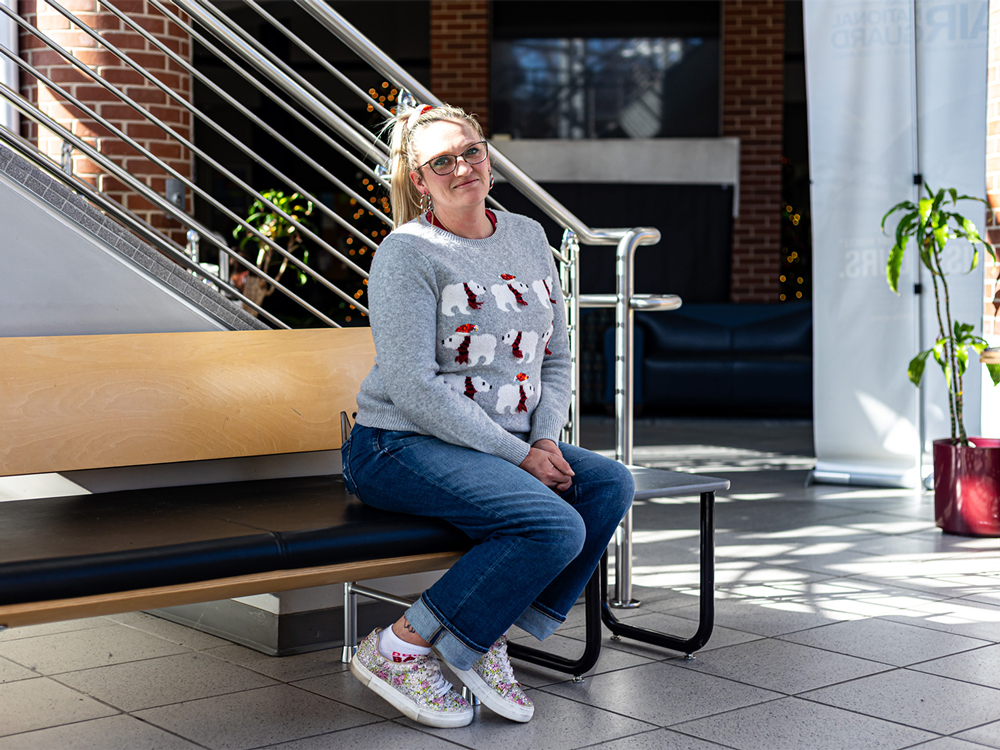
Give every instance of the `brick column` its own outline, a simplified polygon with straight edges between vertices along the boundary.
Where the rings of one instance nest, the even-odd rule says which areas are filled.
[[[467,112],[476,114],[485,132],[489,134],[490,53],[489,0],[430,0],[431,90],[445,102],[461,107]]]
[[[778,302],[781,259],[781,172],[784,46],[784,3],[779,0],[727,0],[723,4],[722,43],[723,71],[722,136],[739,137],[741,142],[740,195],[739,216],[734,222],[732,251],[731,300],[735,302]]]
[[[44,46],[36,37],[22,31],[20,41],[24,59],[184,176],[191,177],[192,161],[190,152],[87,75],[71,66],[60,54]],[[186,138],[191,139],[190,114],[60,14],[50,8],[43,0],[21,0],[21,15],[94,71]],[[45,113],[163,196],[167,173],[47,86],[38,83],[32,76],[22,73],[22,93]],[[82,22],[99,33],[177,93],[190,100],[192,76],[93,0],[68,0],[62,4]],[[186,235],[180,224],[131,191],[79,151],[73,151],[73,172],[122,204],[182,245]],[[144,0],[119,0],[115,6],[188,62],[192,57],[189,37]],[[57,162],[61,161],[63,139],[30,123],[24,133]],[[189,191],[187,207],[190,211],[192,198]]]
[[[987,113],[987,196],[990,208],[987,212],[988,240],[995,245],[1000,244],[1000,0],[990,0],[989,10],[988,90]],[[983,332],[994,346],[1000,345],[1000,264],[993,262],[988,255],[984,259],[985,275]]]

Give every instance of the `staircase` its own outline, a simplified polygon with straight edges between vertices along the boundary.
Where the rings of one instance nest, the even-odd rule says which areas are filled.
[[[173,260],[143,241],[58,180],[0,144],[0,226],[5,227],[2,254],[5,270],[0,299],[0,336],[32,336],[70,334],[220,330],[246,330],[268,327],[185,267],[191,263],[183,254]]]

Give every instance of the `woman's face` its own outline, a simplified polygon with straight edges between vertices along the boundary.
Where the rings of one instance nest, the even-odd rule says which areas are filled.
[[[451,210],[483,205],[489,191],[490,173],[490,162],[488,158],[477,164],[470,164],[463,158],[459,158],[454,172],[447,175],[437,175],[426,162],[444,154],[461,155],[471,146],[482,140],[473,127],[466,123],[453,121],[438,121],[419,130],[413,136],[413,146],[417,164],[424,165],[410,172],[410,178],[421,193],[430,193],[436,210]]]

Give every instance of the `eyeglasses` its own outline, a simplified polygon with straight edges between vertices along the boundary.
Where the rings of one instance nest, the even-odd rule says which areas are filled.
[[[488,155],[487,141],[481,141],[470,145],[461,155],[444,154],[437,156],[426,162],[420,167],[429,166],[434,173],[440,176],[446,176],[451,174],[456,170],[459,156],[470,165],[478,164],[484,161]]]

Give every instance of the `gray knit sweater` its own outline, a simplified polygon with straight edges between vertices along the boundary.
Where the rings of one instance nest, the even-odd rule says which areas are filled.
[[[370,427],[426,434],[521,464],[534,441],[557,438],[567,419],[571,390],[570,360],[564,304],[554,260],[541,226],[527,217],[497,211],[497,226],[492,236],[477,240],[462,238],[429,224],[423,216],[396,229],[381,243],[372,262],[368,290],[370,316],[377,361],[359,389],[357,422]]]

